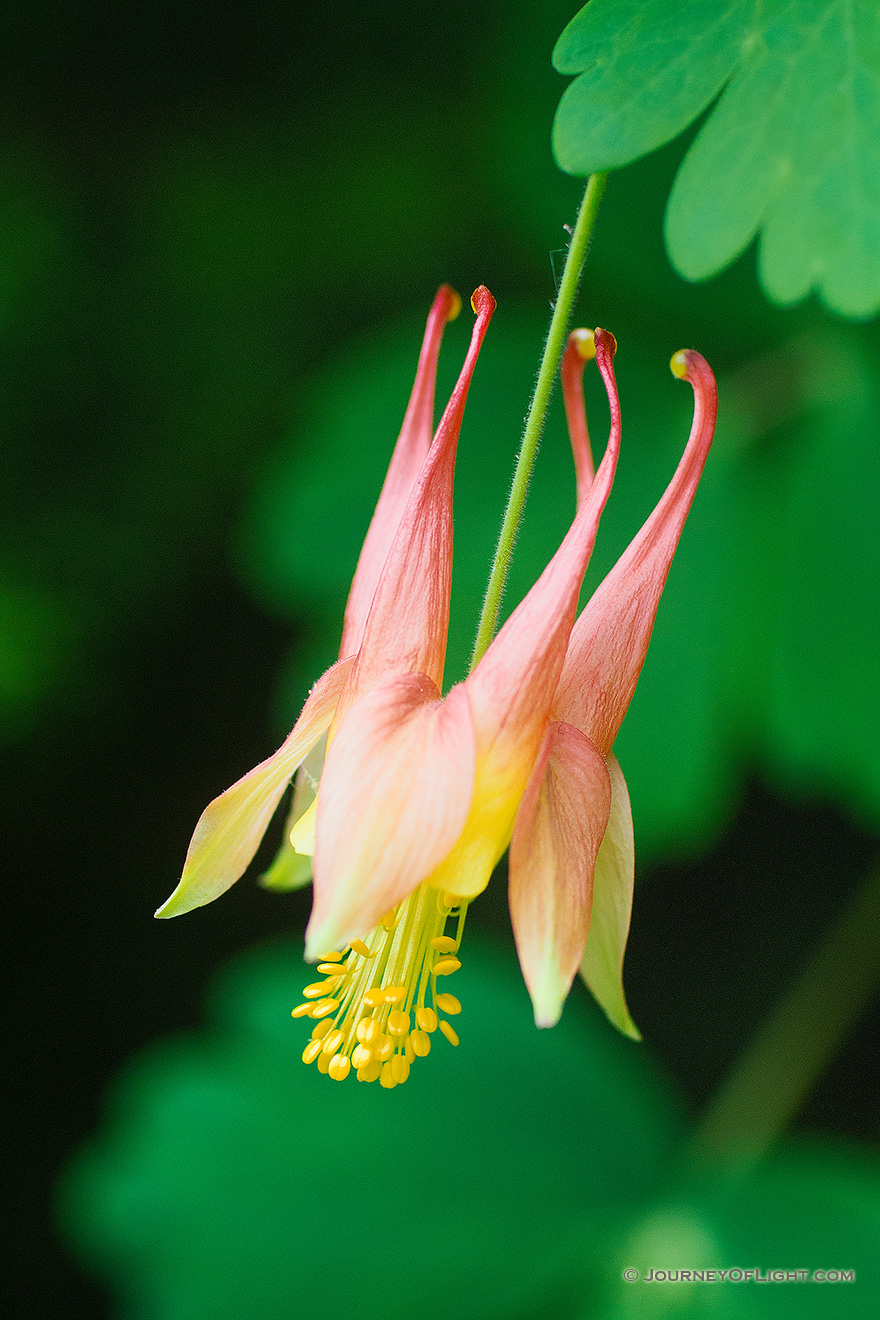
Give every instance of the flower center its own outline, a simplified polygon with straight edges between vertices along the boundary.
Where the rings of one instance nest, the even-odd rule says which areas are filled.
[[[454,1047],[460,1042],[454,1028],[439,1014],[458,1015],[462,1006],[455,996],[437,989],[437,978],[453,974],[461,965],[457,956],[466,916],[467,901],[422,884],[395,909],[389,911],[364,940],[354,940],[347,950],[326,953],[317,969],[325,978],[304,988],[304,1002],[293,1010],[291,1016],[317,1019],[302,1059],[307,1065],[317,1060],[318,1070],[341,1082],[353,1069],[359,1081],[377,1081],[387,1090],[407,1080],[413,1061],[430,1053],[432,1034],[438,1029]],[[456,921],[455,935],[445,934],[447,922]]]

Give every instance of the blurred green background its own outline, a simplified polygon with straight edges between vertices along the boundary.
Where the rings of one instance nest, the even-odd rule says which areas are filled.
[[[213,906],[169,925],[150,918],[174,884],[194,822],[207,801],[275,746],[337,643],[345,592],[411,384],[424,316],[438,283],[490,287],[500,303],[476,377],[461,442],[451,680],[464,665],[566,240],[582,187],[553,166],[549,125],[565,81],[550,70],[550,50],[575,5],[499,3],[304,10],[264,3],[33,4],[5,12],[0,127],[0,429],[6,454],[0,570],[0,708],[9,855],[8,1050],[16,1078],[10,1121],[16,1315],[204,1320],[333,1314],[323,1292],[252,1292],[269,1267],[310,1270],[283,1250],[308,1216],[308,1197],[330,1185],[345,1204],[317,1205],[329,1260],[366,1277],[387,1244],[347,1172],[363,1150],[378,1213],[418,1220],[450,1169],[452,1217],[425,1217],[425,1239],[468,1241],[450,1274],[424,1274],[486,1317],[654,1315],[642,1293],[610,1294],[620,1253],[659,1232],[668,1265],[870,1266],[869,1227],[877,1222],[876,1008],[840,1054],[798,1121],[799,1135],[827,1143],[782,1154],[752,1190],[680,1189],[662,1173],[684,1121],[701,1106],[874,857],[880,814],[877,563],[880,480],[880,329],[834,319],[812,302],[787,311],[770,305],[756,285],[754,250],[712,283],[688,286],[671,271],[661,243],[664,202],[685,146],[682,140],[611,177],[579,301],[578,322],[614,330],[624,415],[624,452],[589,579],[595,584],[655,504],[688,434],[690,395],[666,369],[673,350],[698,347],[717,369],[723,404],[717,442],[671,577],[647,666],[617,749],[632,787],[640,870],[626,985],[646,1046],[616,1040],[577,988],[562,1026],[538,1037],[531,1026],[507,923],[503,875],[472,910],[475,971],[459,1052],[392,1097],[315,1091],[285,1017],[303,979],[295,944],[271,943],[303,929],[309,895],[274,896],[247,880]],[[550,556],[573,509],[573,480],[558,406],[548,424],[507,600],[514,604]],[[112,1101],[111,1130],[63,1183],[64,1247],[48,1212],[60,1168],[103,1120],[107,1084],[134,1051],[171,1033],[202,1031],[205,989],[228,956],[270,940],[227,976],[208,1033],[152,1048]],[[444,343],[440,393],[453,382],[470,326],[465,311]],[[208,1294],[219,1253],[243,1288]],[[606,405],[588,379],[592,433],[602,444]],[[395,1295],[404,1315],[432,1312],[410,1285]],[[217,1151],[235,1148],[239,1162],[216,1178]],[[414,1091],[394,1120],[379,1102]],[[498,1219],[509,1178],[522,1196]]]

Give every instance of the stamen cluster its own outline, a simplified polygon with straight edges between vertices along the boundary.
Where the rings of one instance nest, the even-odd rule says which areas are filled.
[[[316,969],[325,978],[304,988],[304,1002],[291,1011],[294,1018],[309,1017],[317,1021],[302,1057],[306,1065],[316,1061],[319,1071],[341,1082],[353,1071],[360,1082],[378,1082],[387,1090],[407,1081],[413,1061],[430,1053],[432,1034],[438,1029],[454,1047],[460,1042],[455,1029],[440,1015],[457,1016],[462,1007],[455,995],[437,989],[437,978],[449,976],[460,968],[458,953],[468,904],[454,895],[421,885],[397,907],[388,912],[364,940],[356,939],[345,950],[326,953]],[[455,936],[445,934],[447,921],[456,920]]]

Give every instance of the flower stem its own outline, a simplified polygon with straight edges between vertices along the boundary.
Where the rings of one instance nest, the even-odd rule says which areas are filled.
[[[746,1168],[761,1158],[797,1112],[880,982],[880,865],[876,866],[844,909],[784,997],[760,1029],[719,1090],[699,1126],[691,1150],[701,1163],[712,1163],[733,1156]]]
[[[607,179],[607,171],[590,176],[571,237],[537,380],[527,417],[510,493],[489,578],[470,667],[471,671],[485,652],[495,632],[510,561],[549,401],[564,349],[571,315],[594,224]]]

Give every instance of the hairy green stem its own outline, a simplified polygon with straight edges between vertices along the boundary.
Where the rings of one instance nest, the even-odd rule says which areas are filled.
[[[786,994],[760,1029],[715,1096],[695,1135],[691,1152],[704,1164],[734,1157],[744,1168],[759,1160],[792,1120],[880,983],[880,865],[875,867],[844,909]]]
[[[578,285],[607,177],[605,172],[594,174],[589,178],[571,238],[535,388],[527,416],[509,497],[489,578],[470,667],[472,671],[488,647],[496,629],[511,556],[525,501],[529,482],[549,402],[563,352]]]

